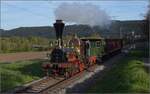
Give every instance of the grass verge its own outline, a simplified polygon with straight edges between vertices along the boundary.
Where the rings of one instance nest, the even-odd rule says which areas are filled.
[[[5,92],[14,88],[17,86],[19,86],[31,81],[38,79],[43,76],[43,73],[41,67],[41,62],[37,60],[32,60],[34,61],[22,61],[10,63],[9,64],[7,63],[0,63],[0,69],[1,79],[0,83],[1,87],[1,92]]]
[[[145,52],[141,51],[134,50],[130,52],[128,56],[123,59],[119,61],[118,62],[116,66],[115,66],[109,71],[105,73],[103,78],[99,80],[98,81],[96,85],[92,85],[87,91],[87,93],[146,93],[150,92],[150,76],[148,72],[147,72],[145,67],[144,66],[144,61],[143,63],[140,59],[140,57],[146,56],[147,58],[147,52],[145,56]]]

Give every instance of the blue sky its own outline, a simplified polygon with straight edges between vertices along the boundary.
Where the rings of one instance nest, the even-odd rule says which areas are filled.
[[[6,1],[2,0],[1,3],[1,28],[4,29],[11,29],[20,27],[43,26],[52,26],[52,24],[55,20],[54,10],[63,2],[72,3],[77,1],[49,1],[48,0],[44,1]],[[120,20],[141,20],[146,13],[148,4],[148,0],[138,0],[130,1],[124,0],[126,1],[112,0],[105,1],[99,0],[101,1],[96,0],[94,1],[78,1],[76,2],[79,3],[91,3],[94,5],[96,5],[101,9],[105,10],[110,17],[111,15],[111,19]]]

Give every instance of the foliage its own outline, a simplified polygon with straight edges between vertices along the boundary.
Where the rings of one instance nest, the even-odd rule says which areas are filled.
[[[101,37],[99,33],[95,32],[93,34],[92,33],[90,37],[96,38],[100,38]]]
[[[142,62],[138,60],[133,60],[133,58],[126,58],[122,60],[121,61],[121,62],[110,70],[109,72],[104,75],[103,79],[98,81],[96,85],[92,86],[87,92],[92,93],[96,92],[103,93],[126,93],[128,92],[133,93],[137,92],[136,93],[150,92],[149,90],[150,86],[150,75],[145,71],[144,67],[143,62]]]
[[[146,51],[133,50],[129,52],[129,56],[132,56],[140,58],[143,57],[147,57],[148,59],[149,54],[148,50]]]
[[[142,43],[137,43],[136,46],[136,48],[131,50],[129,53],[130,58],[131,57],[142,58],[149,58],[149,42],[140,42]]]
[[[125,21],[118,21],[116,20],[111,22],[113,23],[109,26],[103,27],[95,26],[91,27],[87,25],[69,25],[65,26],[63,34],[64,36],[74,34],[76,33],[79,37],[85,37],[92,36],[90,35],[94,33],[93,32],[99,33],[102,37],[113,36],[119,36],[120,32],[120,27],[122,27],[121,29],[122,33],[128,33],[132,31],[134,31],[138,33],[143,33],[143,28],[144,30],[143,25],[144,21],[142,20]],[[13,36],[28,37],[32,36],[36,37],[53,38],[55,38],[55,32],[53,28],[54,27],[48,26],[44,26],[42,27],[22,27],[10,30],[6,30],[0,29],[1,37],[8,37]]]
[[[113,66],[113,68],[109,70],[109,71],[104,74],[104,77],[96,82],[96,85],[92,85],[90,89],[86,91],[89,93],[128,93],[141,93],[150,92],[149,87],[150,89],[150,77],[149,72],[148,72],[146,67],[144,67],[144,65],[143,61],[140,60],[140,58],[145,57],[149,56],[148,55],[147,47],[143,48],[145,49],[139,50],[140,49],[131,50],[127,56],[119,61],[118,61],[117,65]]]
[[[17,86],[19,86],[31,81],[38,79],[43,76],[43,73],[41,67],[41,62],[36,60],[34,61],[22,61],[7,63],[2,63],[1,61],[0,66],[1,66],[0,69],[1,79],[0,83],[2,92],[4,92],[8,90],[10,90]]]
[[[144,31],[144,32],[147,37],[148,40],[149,38],[149,33],[150,27],[149,29],[150,16],[150,4],[149,2],[147,13],[145,18]]]
[[[49,40],[45,38],[35,37],[25,37],[27,38],[23,37],[1,37],[0,42],[1,44],[0,49],[0,53],[5,53],[14,52],[29,51],[30,51],[45,50],[43,46],[43,49],[36,49],[33,47],[34,45],[47,46],[48,48],[49,44]]]

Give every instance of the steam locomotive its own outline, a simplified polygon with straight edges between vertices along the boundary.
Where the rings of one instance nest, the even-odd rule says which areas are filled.
[[[112,39],[94,38],[91,37],[87,38],[79,38],[75,35],[72,39],[70,39],[68,43],[68,47],[64,47],[63,45],[62,38],[63,31],[65,24],[61,21],[63,20],[56,20],[56,23],[54,23],[54,27],[56,32],[57,43],[58,43],[57,45],[48,56],[49,58],[49,62],[42,65],[47,75],[56,76],[62,76],[66,78],[70,77],[97,63],[101,63],[102,62],[113,55],[118,54],[121,50],[123,46],[123,40],[121,39]]]

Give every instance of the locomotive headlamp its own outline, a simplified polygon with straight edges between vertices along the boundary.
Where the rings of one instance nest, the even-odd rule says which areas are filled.
[[[65,24],[61,21],[63,20],[55,20],[57,21],[53,24],[56,32],[56,37],[58,41],[58,45],[61,49],[62,43],[62,37],[63,31]]]

